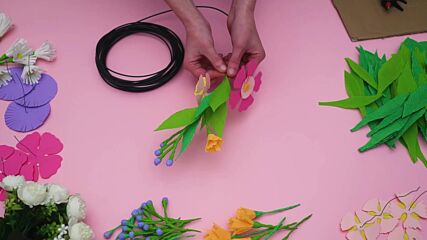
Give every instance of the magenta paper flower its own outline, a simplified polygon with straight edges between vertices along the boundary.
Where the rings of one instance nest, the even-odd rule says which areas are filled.
[[[49,133],[45,133],[41,135],[37,132],[28,135],[17,144],[16,147],[24,152],[28,154],[28,159],[27,163],[23,166],[21,170],[21,174],[25,176],[32,176],[33,181],[37,181],[40,175],[44,180],[50,177],[55,174],[61,165],[62,157],[57,154],[63,150],[63,145],[58,138],[53,135]]]
[[[415,230],[410,228],[406,228],[406,229],[400,226],[397,228],[392,232],[388,235],[388,240],[422,240],[422,238],[421,234],[419,230]]]
[[[375,220],[380,226],[380,233],[384,234],[389,233],[395,229],[399,222],[399,218],[395,217],[386,211],[382,211],[385,206],[386,202],[376,199],[372,199],[365,204],[362,210],[369,214],[371,217],[376,216]]]
[[[365,223],[373,217],[365,212],[361,211],[351,212],[344,216],[341,222],[341,230],[347,232],[346,238],[349,240],[375,240],[380,234],[380,225],[376,223],[376,221]]]
[[[258,91],[260,87],[261,83],[261,78],[262,74],[260,71],[255,77],[254,74],[257,67],[257,63],[253,60],[247,63],[247,64],[242,66],[238,72],[234,80],[233,84],[233,88],[230,95],[229,102],[230,107],[233,109],[240,103],[238,110],[241,112],[247,110],[248,108],[254,101],[253,93]]]
[[[394,202],[390,207],[390,213],[397,218],[398,218],[403,222],[403,226],[406,230],[408,228],[417,229],[421,229],[421,225],[420,220],[427,218],[427,211],[426,207],[423,203],[418,201],[414,203],[415,197],[413,193],[409,195],[404,197],[397,197],[397,201]],[[396,195],[399,196],[405,196],[403,195]]]
[[[27,161],[27,155],[21,151],[5,145],[0,145],[0,181],[1,181],[7,176],[12,176],[21,175],[20,171],[22,167]],[[6,196],[6,192],[1,188],[0,189],[0,201],[4,201]]]

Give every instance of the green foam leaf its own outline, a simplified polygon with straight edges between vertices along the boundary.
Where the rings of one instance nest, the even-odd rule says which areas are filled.
[[[383,64],[378,73],[378,92],[380,93],[384,92],[385,89],[390,86],[390,84],[398,78],[402,72],[404,64],[402,57],[400,54],[394,54],[390,60]]]
[[[427,106],[427,84],[424,84],[421,86],[414,92],[410,95],[404,105],[404,108],[403,117],[405,117]]]
[[[161,124],[156,130],[157,131],[168,129],[171,129],[178,128],[186,126],[190,124],[194,121],[195,118],[196,108],[189,108],[177,112],[172,115]]]
[[[357,96],[353,97],[341,100],[329,102],[320,102],[319,105],[324,106],[331,106],[345,108],[349,109],[358,108],[368,105],[376,101],[380,96]]]
[[[210,94],[211,96],[209,103],[213,111],[216,111],[218,107],[219,107],[228,100],[230,95],[231,89],[230,83],[227,77],[228,76],[226,76],[220,85]]]
[[[217,136],[222,137],[223,135],[223,131],[225,126],[225,122],[227,117],[227,103],[223,103],[216,111],[212,113],[207,121],[207,125],[214,130]]]
[[[375,89],[377,89],[377,84],[370,74],[364,69],[359,65],[349,58],[346,58],[346,60],[351,70],[355,72],[358,76],[366,82],[372,87]]]
[[[178,154],[178,158],[188,147],[195,135],[199,121],[196,121],[190,125],[184,130],[183,135],[182,143],[179,155]]]

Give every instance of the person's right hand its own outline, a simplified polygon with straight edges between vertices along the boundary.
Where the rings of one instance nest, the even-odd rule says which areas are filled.
[[[197,78],[201,75],[208,73],[212,79],[218,78],[224,76],[227,68],[222,58],[216,51],[214,47],[214,43],[209,23],[205,22],[200,24],[196,24],[192,27],[187,28],[187,32],[186,49],[184,60],[184,67],[189,71]]]

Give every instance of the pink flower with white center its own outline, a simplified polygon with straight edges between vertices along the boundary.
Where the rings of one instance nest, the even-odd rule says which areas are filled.
[[[0,145],[0,181],[1,181],[7,176],[14,176],[21,175],[20,172],[21,168],[27,161],[27,155],[21,151],[5,145]],[[0,201],[4,201],[6,197],[6,193],[4,189],[0,188]]]
[[[255,76],[254,74],[257,67],[257,63],[253,60],[250,60],[247,64],[242,66],[236,76],[232,85],[233,88],[230,95],[229,102],[230,107],[233,109],[240,103],[238,110],[241,112],[247,110],[248,108],[254,101],[253,93],[258,91],[260,87],[261,83],[261,79],[262,73],[260,72]]]
[[[365,204],[362,210],[369,214],[371,217],[375,216],[375,220],[380,226],[380,233],[384,234],[393,231],[399,222],[398,218],[394,216],[386,211],[382,211],[385,206],[385,201],[383,201],[376,199],[372,199]]]
[[[347,232],[346,238],[349,240],[375,240],[380,234],[380,225],[375,221],[370,222],[366,223],[366,222],[373,217],[365,212],[361,211],[351,212],[344,216],[341,222],[341,230]]]
[[[426,207],[423,203],[418,201],[414,203],[416,195],[412,194],[405,196],[405,194],[397,195],[397,200],[390,207],[389,212],[395,217],[400,219],[403,223],[403,227],[405,228],[417,229],[421,229],[421,225],[420,220],[427,218],[427,211]],[[403,196],[405,197],[398,197]]]
[[[388,235],[388,240],[422,240],[422,238],[421,234],[419,230],[415,230],[410,228],[406,228],[406,229],[400,226],[397,228],[392,232]]]

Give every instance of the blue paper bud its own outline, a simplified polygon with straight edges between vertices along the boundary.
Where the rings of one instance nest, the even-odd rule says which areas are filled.
[[[163,148],[165,145],[163,142],[160,144],[160,148]]]
[[[160,156],[162,153],[160,149],[156,150],[155,150],[154,154],[156,155],[154,156]]]
[[[146,205],[152,205],[153,204],[152,200],[148,200],[146,203]]]
[[[162,200],[162,202],[167,204],[168,202],[168,198],[167,197],[163,197]]]
[[[143,230],[148,231],[149,229],[149,225],[148,224],[144,224],[143,229]]]
[[[113,231],[109,231],[104,233],[104,238],[106,239],[110,239],[112,236],[114,232]]]
[[[143,216],[142,215],[138,215],[136,218],[136,219],[138,222],[142,222],[143,218]]]
[[[128,222],[128,220],[122,220],[121,223],[122,226],[127,226]]]
[[[150,237],[146,237],[145,240],[150,240]]]
[[[128,237],[133,239],[135,236],[134,232],[131,231],[128,235],[130,236]]]
[[[122,233],[120,233],[118,237],[119,240],[125,240],[126,238],[126,234]]]
[[[169,167],[173,165],[174,161],[172,159],[168,159],[166,162],[166,165]]]
[[[156,233],[159,237],[160,236],[163,234],[163,231],[159,228],[156,229]]]
[[[126,226],[122,226],[121,230],[122,228],[122,232],[127,232],[129,228]]]
[[[160,158],[156,158],[155,160],[154,158],[154,165],[157,166],[161,163],[162,160]]]
[[[138,228],[143,229],[144,225],[144,223],[142,222],[138,222],[137,224]]]

